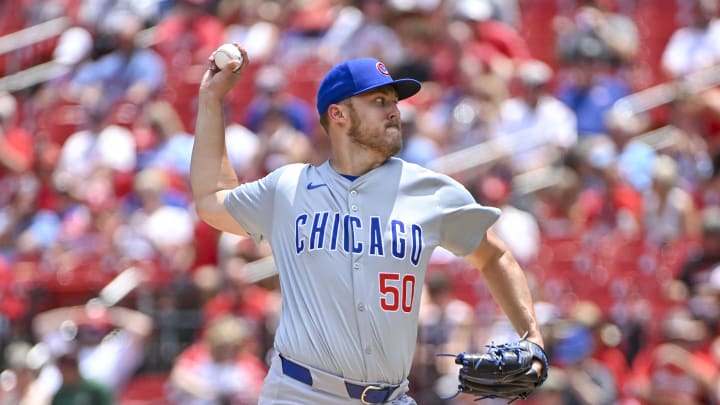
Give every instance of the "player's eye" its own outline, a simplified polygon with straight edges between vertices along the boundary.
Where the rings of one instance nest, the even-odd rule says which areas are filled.
[[[398,100],[396,100],[384,97],[377,97],[375,100],[376,103],[381,106],[384,106],[392,104],[397,104],[398,102]]]

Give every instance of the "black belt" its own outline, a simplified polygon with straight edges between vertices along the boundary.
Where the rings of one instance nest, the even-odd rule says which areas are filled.
[[[380,404],[385,403],[399,386],[390,386],[382,387],[374,385],[359,385],[345,381],[344,383],[349,397],[360,400],[364,404]],[[280,355],[283,373],[288,376],[296,380],[311,386],[313,385],[313,380],[310,369],[304,366],[290,360]]]

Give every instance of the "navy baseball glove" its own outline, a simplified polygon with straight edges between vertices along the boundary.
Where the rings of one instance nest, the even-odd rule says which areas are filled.
[[[455,363],[462,366],[459,371],[459,392],[478,396],[477,399],[494,398],[503,398],[511,402],[520,399],[525,399],[547,379],[549,365],[547,355],[542,347],[533,342],[524,339],[516,342],[507,343],[500,345],[490,344],[486,353],[461,353],[455,357]],[[540,376],[532,367],[534,359],[538,359],[543,365]]]

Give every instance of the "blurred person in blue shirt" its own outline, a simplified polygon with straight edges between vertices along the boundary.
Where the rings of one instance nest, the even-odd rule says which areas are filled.
[[[589,39],[579,46],[577,59],[569,66],[567,79],[560,83],[557,92],[557,97],[573,110],[577,116],[578,134],[581,138],[607,132],[606,121],[606,115],[616,101],[630,94],[631,90],[627,82],[618,75],[612,73],[607,63],[601,59],[601,45],[596,41]]]
[[[96,60],[90,60],[79,66],[77,71],[69,84],[70,96],[84,105],[91,105],[110,110],[120,102],[125,101],[135,104],[141,104],[153,98],[166,82],[166,69],[165,62],[154,50],[139,46],[137,42],[137,36],[143,27],[140,19],[128,14],[125,19],[114,34],[115,46],[112,51],[100,57]]]

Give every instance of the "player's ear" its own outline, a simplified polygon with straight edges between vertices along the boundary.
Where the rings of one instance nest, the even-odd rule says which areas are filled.
[[[331,119],[340,120],[344,119],[345,117],[343,110],[341,106],[337,104],[333,104],[329,106],[328,110],[328,114]]]

